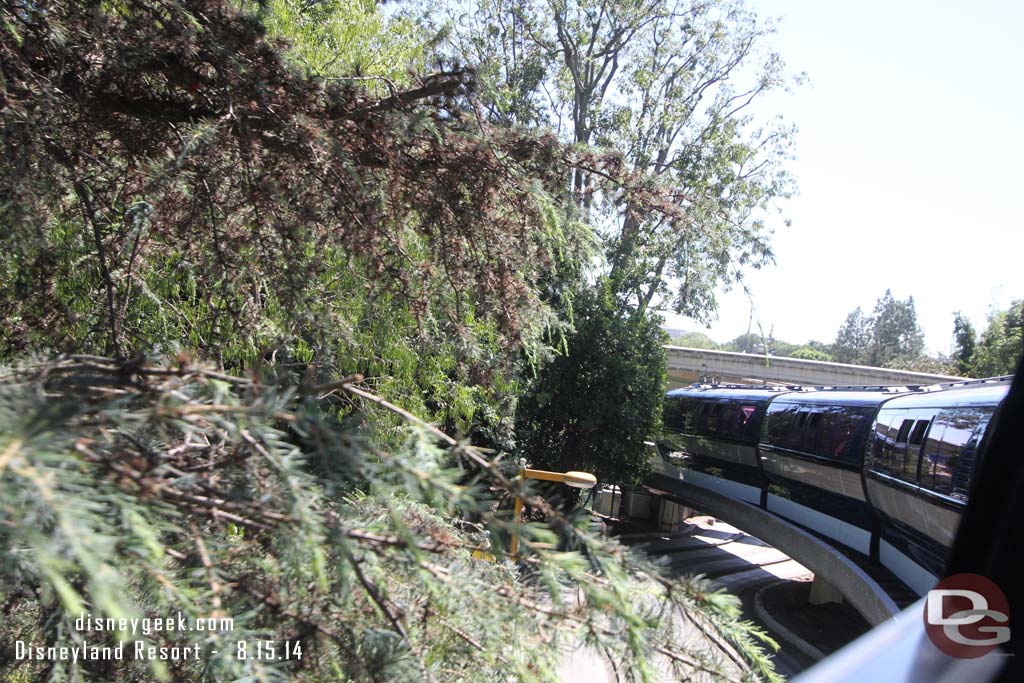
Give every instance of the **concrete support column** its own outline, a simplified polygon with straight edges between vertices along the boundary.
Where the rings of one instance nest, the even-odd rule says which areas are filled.
[[[693,514],[691,508],[672,501],[662,497],[658,499],[658,530],[668,532],[675,532],[681,528],[685,520]]]
[[[819,605],[831,603],[843,604],[843,596],[835,587],[820,577],[816,573],[811,587],[809,601],[813,605]]]
[[[654,500],[652,495],[645,490],[641,489],[633,489],[624,495],[624,517],[637,520],[647,520],[652,518],[654,513]]]

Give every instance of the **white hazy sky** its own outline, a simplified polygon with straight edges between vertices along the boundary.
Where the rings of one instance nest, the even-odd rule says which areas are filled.
[[[799,180],[800,195],[780,205],[792,226],[773,216],[776,265],[747,274],[755,305],[754,332],[759,319],[766,335],[773,326],[775,338],[796,342],[833,340],[846,315],[858,305],[869,311],[888,287],[898,299],[913,295],[929,351],[950,353],[953,312],[961,309],[980,331],[991,308],[1006,308],[1012,298],[1024,297],[1024,50],[1019,31],[1024,24],[1024,3],[1020,1],[864,0],[853,4],[812,0],[750,0],[758,14],[782,19],[773,43],[793,72],[806,71],[810,82],[792,94],[775,96],[767,106],[798,125],[797,158],[789,167]],[[722,342],[747,331],[751,306],[740,290],[720,295],[719,319],[708,331],[694,321],[667,314],[665,326],[705,332]]]

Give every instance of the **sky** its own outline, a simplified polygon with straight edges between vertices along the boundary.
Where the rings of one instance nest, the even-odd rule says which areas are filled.
[[[1024,3],[1017,0],[960,2],[900,0],[837,3],[814,0],[748,0],[758,15],[781,19],[773,44],[793,72],[806,72],[810,83],[762,103],[764,113],[779,113],[798,126],[795,160],[788,166],[799,182],[799,195],[779,204],[782,214],[770,216],[776,264],[746,275],[754,303],[753,329],[790,342],[832,341],[848,313],[859,306],[869,313],[888,287],[897,299],[913,297],[929,353],[951,353],[954,311],[962,311],[981,332],[988,313],[1024,296],[1024,43],[1018,34],[1024,23]],[[719,318],[709,329],[692,320],[666,313],[666,327],[703,332],[721,343],[748,331],[752,301],[741,291],[719,294]]]

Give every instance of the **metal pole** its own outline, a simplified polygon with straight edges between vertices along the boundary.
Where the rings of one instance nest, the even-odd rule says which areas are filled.
[[[513,531],[510,543],[510,553],[513,558],[517,557],[519,542],[518,536],[519,532],[519,525],[523,504],[522,498],[517,494],[514,499],[513,520]],[[521,485],[525,478],[526,468],[526,462],[524,458],[519,461],[521,466],[518,479]]]

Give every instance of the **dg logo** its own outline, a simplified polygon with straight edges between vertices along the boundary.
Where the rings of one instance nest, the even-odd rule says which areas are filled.
[[[925,629],[932,643],[941,651],[950,656],[963,659],[977,658],[989,653],[999,645],[1010,640],[1008,602],[1002,590],[994,582],[983,576],[965,573],[951,576],[942,580],[928,593],[924,613]]]

